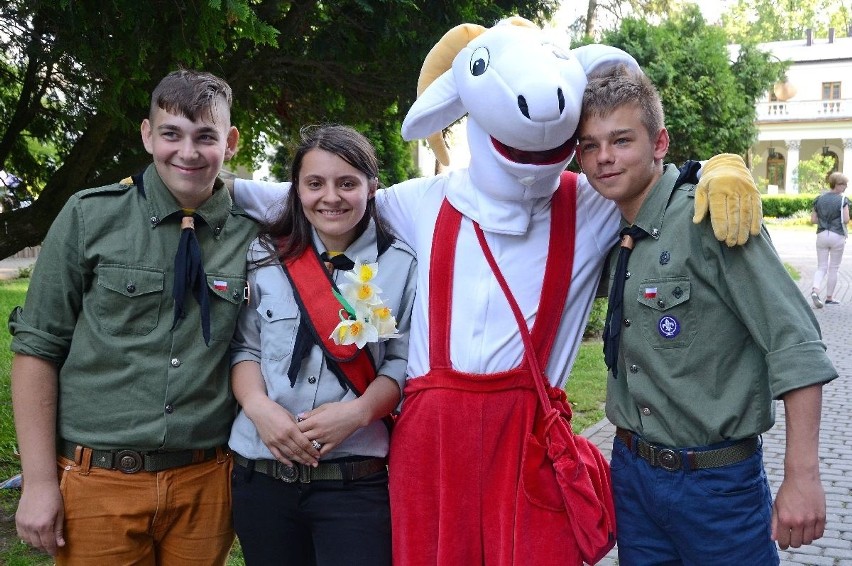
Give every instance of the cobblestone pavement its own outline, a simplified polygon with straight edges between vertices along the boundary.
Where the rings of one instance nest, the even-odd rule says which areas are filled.
[[[827,504],[827,523],[824,537],[807,546],[780,552],[782,566],[852,566],[852,437],[847,436],[852,428],[852,317],[852,242],[846,247],[834,297],[841,305],[827,305],[821,309],[813,309],[820,325],[829,354],[840,376],[824,388],[820,443],[821,477],[825,488]],[[771,231],[774,243],[782,260],[796,268],[800,273],[799,287],[810,303],[809,297],[813,273],[816,267],[815,235],[812,231],[788,230]],[[763,436],[764,461],[774,496],[782,480],[785,434],[784,406],[780,401],[777,405],[776,425]],[[609,457],[615,428],[605,419],[583,432]],[[612,550],[598,565],[613,566],[618,564],[616,549]],[[825,298],[824,289],[820,297]]]

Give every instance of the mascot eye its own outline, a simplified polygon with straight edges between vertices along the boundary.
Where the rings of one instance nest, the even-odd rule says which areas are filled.
[[[490,57],[487,48],[481,47],[475,50],[470,61],[470,71],[473,76],[480,76],[486,71],[489,65]]]

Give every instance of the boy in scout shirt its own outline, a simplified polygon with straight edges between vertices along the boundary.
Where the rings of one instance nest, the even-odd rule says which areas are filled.
[[[57,564],[224,564],[233,540],[229,490],[231,459],[225,448],[236,406],[229,388],[228,349],[245,288],[245,254],[257,226],[237,209],[217,178],[223,163],[235,154],[239,133],[230,123],[231,88],[224,81],[208,73],[180,70],[167,75],[152,93],[149,117],[141,123],[142,142],[154,161],[143,173],[114,185],[82,191],[71,198],[52,225],[38,258],[24,308],[15,308],[9,320],[13,349],[12,387],[15,421],[22,461],[24,488],[16,516],[18,534],[24,541],[55,556]]]
[[[775,540],[782,549],[808,544],[824,535],[825,498],[819,475],[818,446],[822,385],[838,376],[826,354],[815,318],[774,251],[766,231],[741,247],[727,248],[717,241],[707,223],[692,226],[694,186],[678,183],[678,169],[662,163],[670,143],[658,94],[646,76],[620,68],[590,80],[584,95],[577,158],[595,190],[617,203],[622,216],[622,243],[610,255],[610,306],[605,333],[605,355],[609,369],[606,414],[617,429],[612,458],[612,478],[616,504],[619,561],[623,564],[779,564]],[[774,425],[774,400],[785,403],[787,428],[785,475],[773,504],[763,466],[759,435]],[[713,175],[739,156],[721,155],[705,163],[703,175]]]

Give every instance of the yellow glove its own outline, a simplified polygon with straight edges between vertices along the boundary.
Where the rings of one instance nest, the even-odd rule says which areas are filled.
[[[749,235],[759,235],[762,218],[762,204],[760,194],[749,171],[739,155],[731,154],[721,154],[711,158],[702,167],[700,180],[696,186],[694,223],[701,223],[709,209],[711,223],[715,237],[729,246],[742,245],[748,240]]]

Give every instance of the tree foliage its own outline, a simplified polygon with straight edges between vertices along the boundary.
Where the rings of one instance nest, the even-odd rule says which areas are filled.
[[[797,168],[794,174],[796,176],[799,190],[802,193],[820,193],[828,187],[828,176],[834,169],[835,161],[833,156],[817,154],[808,159],[799,161]]]
[[[147,113],[149,93],[162,76],[180,66],[206,69],[228,80],[234,91],[233,120],[242,133],[239,158],[244,164],[259,158],[264,138],[275,144],[289,139],[303,124],[331,121],[365,126],[382,135],[399,135],[382,126],[410,106],[423,56],[444,32],[458,23],[471,22],[489,26],[505,15],[516,13],[540,22],[556,8],[557,0],[467,0],[450,2],[422,0],[173,0],[110,0],[0,0],[0,167],[22,179],[17,191],[39,196],[32,206],[0,214],[5,229],[0,234],[0,258],[41,241],[51,221],[71,194],[82,188],[114,182],[140,169],[151,160],[140,144],[139,125]]]
[[[696,6],[691,7],[656,26],[639,19],[624,19],[618,29],[604,33],[603,42],[623,49],[635,58],[660,92],[666,116],[666,123],[672,140],[667,159],[678,164],[689,159],[705,159],[722,152],[744,154],[756,138],[755,101],[783,75],[784,64],[772,61],[768,55],[750,45],[744,45],[731,65],[725,34],[720,28],[706,25]]]
[[[784,0],[780,2],[776,0],[739,0],[722,15],[722,23],[732,42],[766,42],[799,39],[803,38],[807,29],[811,29],[816,37],[826,37],[830,26],[842,35],[852,24],[852,11],[849,4],[843,0]]]

